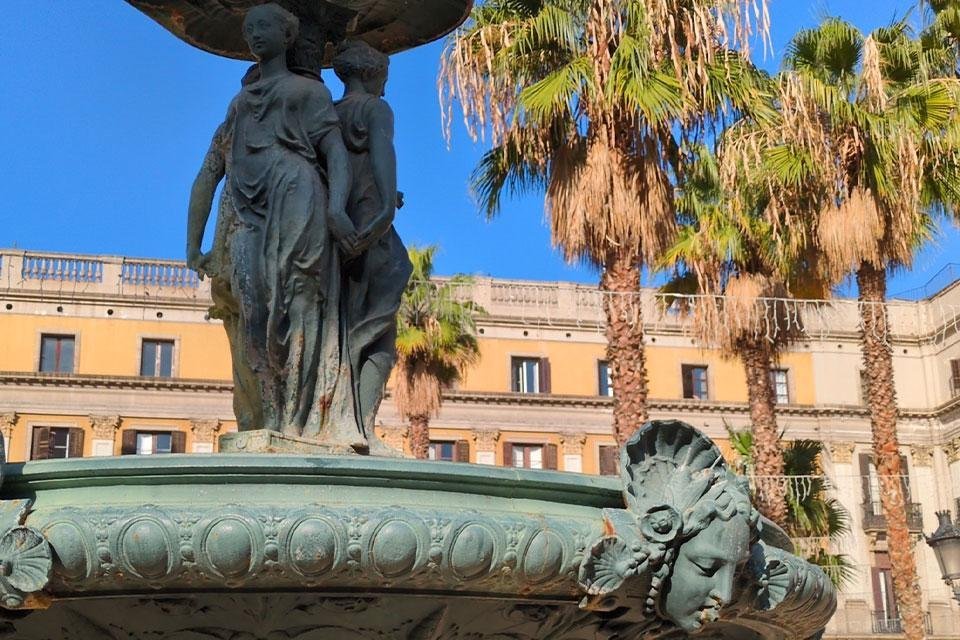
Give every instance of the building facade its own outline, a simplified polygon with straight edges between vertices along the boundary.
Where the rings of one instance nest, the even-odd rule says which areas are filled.
[[[9,460],[215,451],[217,434],[236,429],[231,406],[230,358],[223,327],[209,316],[209,285],[177,262],[0,250],[0,426]],[[457,294],[472,299],[486,311],[479,321],[481,358],[456,388],[448,390],[441,413],[431,424],[431,455],[439,459],[588,473],[615,473],[615,443],[611,433],[610,381],[604,358],[603,300],[594,288],[572,284],[478,279]],[[871,458],[869,415],[861,391],[858,311],[856,301],[791,303],[799,338],[782,358],[773,376],[784,439],[812,438],[826,443],[821,466],[831,491],[850,513],[850,531],[833,550],[847,554],[856,566],[856,579],[841,592],[840,609],[828,629],[829,637],[852,638],[899,634],[900,625],[892,593],[882,515]],[[935,511],[960,508],[960,286],[956,281],[927,299],[890,303],[892,349],[901,416],[899,429],[910,499],[909,521],[917,535],[936,529]],[[639,295],[647,337],[651,418],[679,418],[705,431],[724,448],[728,430],[750,427],[743,367],[704,345],[685,316],[650,290]],[[930,632],[936,637],[960,638],[960,609],[942,581],[932,552],[920,541],[916,553]],[[377,426],[386,442],[403,448],[407,432],[389,397],[381,408]],[[801,491],[805,478],[753,479],[757,488],[765,482],[794,482]]]

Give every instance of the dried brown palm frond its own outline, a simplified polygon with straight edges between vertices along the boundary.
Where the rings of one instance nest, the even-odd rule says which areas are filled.
[[[861,76],[862,80],[861,87],[864,94],[864,98],[871,107],[878,110],[882,110],[886,107],[888,99],[886,87],[886,82],[882,69],[882,59],[876,39],[872,36],[868,36],[863,43],[863,58]]]
[[[404,416],[436,416],[439,412],[442,401],[442,387],[440,379],[428,366],[422,363],[413,362],[408,366],[401,362],[397,368],[394,378],[393,394],[399,413]]]
[[[674,235],[675,219],[672,204],[672,192],[666,175],[652,153],[633,157],[598,140],[593,140],[585,150],[582,144],[568,146],[555,156],[547,193],[547,207],[553,239],[569,261],[586,258],[602,263],[605,252],[616,247],[636,254],[649,263],[663,251],[665,242]]]
[[[881,257],[880,245],[884,234],[884,222],[876,200],[871,191],[856,187],[839,205],[826,207],[818,216],[817,235],[817,244],[822,249],[824,259],[823,264],[830,278],[839,279],[858,268],[864,260],[876,265]]]
[[[698,298],[693,309],[694,328],[705,342],[716,345],[727,358],[739,355],[743,344],[755,344],[757,339],[765,340],[773,347],[786,344],[802,333],[802,323],[800,317],[788,302],[786,287],[774,277],[757,273],[745,273],[732,276],[725,284],[723,295],[708,295]]]

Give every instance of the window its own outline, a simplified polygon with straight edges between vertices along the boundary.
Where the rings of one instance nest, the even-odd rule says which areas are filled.
[[[618,447],[614,445],[601,445],[598,447],[599,461],[599,471],[600,475],[618,475],[617,457],[618,453]]]
[[[874,558],[871,569],[872,587],[874,604],[873,621],[873,629],[875,633],[902,633],[891,573],[889,557],[887,553],[878,552],[873,554]]]
[[[465,440],[459,440],[455,441],[431,441],[429,446],[428,455],[428,459],[433,460],[463,462],[469,462],[469,443]]]
[[[612,397],[613,395],[612,381],[610,371],[609,363],[606,361],[598,361],[598,383],[599,395]]]
[[[170,340],[162,340],[144,339],[142,343],[140,376],[172,377],[174,341]]]
[[[706,400],[708,396],[707,367],[703,365],[688,365],[684,364],[682,367],[683,398]]]
[[[73,373],[74,369],[75,343],[75,335],[59,335],[43,334],[41,338],[40,371],[52,373]]]
[[[528,358],[516,357],[511,359],[512,391],[520,393],[550,393],[550,376],[549,361],[545,358]]]
[[[788,404],[790,401],[789,397],[788,378],[788,373],[786,369],[774,369],[770,371],[772,389],[776,404]]]
[[[185,453],[185,433],[178,431],[152,431],[128,430],[123,432],[121,455],[147,455],[177,453]]]
[[[538,444],[504,443],[504,466],[533,469],[557,469],[557,446],[552,444]]]
[[[950,362],[951,370],[950,385],[951,397],[955,397],[960,396],[960,359],[952,359]]]
[[[864,453],[859,455],[859,462],[862,487],[864,514],[862,524],[865,531],[886,531],[886,519],[881,502],[881,490],[880,477],[872,455]],[[908,462],[905,456],[901,456],[901,475],[900,480],[907,516],[907,522],[909,530],[919,532],[922,528],[923,521],[921,504],[912,501]]]
[[[31,459],[36,460],[58,458],[69,458],[82,457],[83,451],[84,430],[80,428],[62,427],[34,427],[32,433]]]

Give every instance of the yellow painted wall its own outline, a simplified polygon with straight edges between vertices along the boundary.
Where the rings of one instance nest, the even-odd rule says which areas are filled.
[[[171,339],[176,342],[174,378],[228,380],[231,376],[228,344],[222,325],[164,321],[19,315],[11,314],[0,317],[0,370],[28,372],[38,370],[40,337],[44,333],[76,334],[75,371],[80,374],[130,376],[139,375],[141,341],[145,338]],[[510,357],[546,357],[550,361],[552,393],[566,395],[594,395],[598,394],[597,363],[604,358],[604,345],[569,341],[499,339],[480,336],[481,360],[467,374],[459,389],[483,392],[507,392],[511,390]],[[746,402],[747,394],[744,372],[738,360],[723,360],[717,352],[705,351],[695,347],[683,348],[649,345],[647,349],[650,398],[673,399],[682,397],[681,364],[707,364],[710,400],[728,402]],[[812,404],[814,399],[813,376],[810,353],[788,353],[780,364],[789,370],[791,403]]]
[[[605,357],[603,345],[568,342],[485,338],[480,336],[481,361],[469,371],[459,388],[472,391],[506,392],[511,390],[510,362],[512,357],[548,357],[550,362],[552,394],[593,395],[598,393],[597,362]]]
[[[80,374],[130,376],[139,375],[141,342],[143,338],[169,339],[175,341],[175,377],[191,379],[210,379],[229,380],[231,376],[229,349],[225,333],[221,325],[160,321],[150,321],[121,319],[15,315],[3,315],[0,328],[0,371],[38,371],[41,333],[72,334],[76,336],[74,371]]]

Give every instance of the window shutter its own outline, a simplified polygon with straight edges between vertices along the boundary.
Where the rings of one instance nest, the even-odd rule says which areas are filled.
[[[903,494],[905,505],[909,514],[910,503],[912,502],[911,498],[909,480],[909,469],[906,456],[900,455],[901,467],[901,481]]]
[[[539,389],[540,393],[551,393],[551,378],[550,363],[548,358],[541,358],[539,362],[539,374],[540,378],[539,383]]]
[[[556,470],[558,469],[558,447],[554,444],[547,444],[543,446],[544,467],[545,469]]]
[[[137,432],[134,430],[126,430],[122,432],[121,451],[121,455],[133,455],[137,453]]]
[[[861,453],[859,456],[859,463],[864,504],[869,504],[873,502],[873,496],[871,495],[869,466],[870,464],[870,454]]]
[[[33,432],[33,442],[31,456],[31,460],[37,460],[48,459],[50,456],[50,427],[34,427]]]
[[[513,445],[509,442],[505,442],[503,446],[503,466],[512,467],[513,465]]]
[[[69,444],[68,457],[73,458],[83,457],[84,438],[85,434],[84,430],[81,428],[71,428],[69,431]]]
[[[470,462],[469,442],[466,440],[458,440],[455,444],[455,451],[454,460],[458,462]]]
[[[692,371],[690,365],[682,365],[681,371],[682,379],[682,392],[683,398],[693,398],[693,386]]]
[[[182,431],[176,431],[171,434],[172,438],[171,447],[171,453],[185,453],[186,447],[185,448],[186,440],[186,433]]]
[[[599,448],[599,473],[602,475],[616,475],[618,471],[617,466],[617,447],[613,445],[601,445]]]

